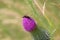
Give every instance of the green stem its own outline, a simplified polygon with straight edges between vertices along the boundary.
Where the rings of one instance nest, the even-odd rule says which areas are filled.
[[[34,38],[34,40],[50,40],[49,36],[47,32],[41,28],[39,28],[41,29],[37,28],[32,32],[31,32]]]

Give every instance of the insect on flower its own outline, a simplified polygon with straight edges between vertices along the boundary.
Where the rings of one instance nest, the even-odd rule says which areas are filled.
[[[25,30],[28,31],[33,31],[36,27],[36,23],[35,22],[31,17],[27,16],[23,16],[23,25]]]

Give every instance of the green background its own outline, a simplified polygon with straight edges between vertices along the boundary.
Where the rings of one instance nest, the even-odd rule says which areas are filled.
[[[22,23],[22,17],[25,15],[31,16],[36,22],[38,26],[40,26],[47,30],[50,34],[51,38],[51,40],[60,40],[60,0],[46,0],[48,1],[44,0],[37,0],[37,2],[39,5],[39,7],[40,5],[42,9],[44,1],[46,1],[46,3],[45,7],[46,5],[45,10],[45,16],[43,15],[39,9],[38,7],[37,9],[37,7],[33,1],[34,0],[0,0],[0,40],[32,40],[33,39],[32,35],[28,32],[24,30]]]

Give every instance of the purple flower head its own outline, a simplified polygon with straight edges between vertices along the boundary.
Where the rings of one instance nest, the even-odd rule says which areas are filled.
[[[36,24],[34,20],[30,17],[28,16],[24,16],[23,19],[23,25],[25,30],[28,31],[32,31],[36,28]]]

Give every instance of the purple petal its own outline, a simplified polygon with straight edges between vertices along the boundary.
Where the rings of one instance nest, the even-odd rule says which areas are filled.
[[[25,30],[30,31],[34,30],[36,28],[36,24],[34,20],[31,18],[27,16],[24,16],[23,19],[23,25]]]

